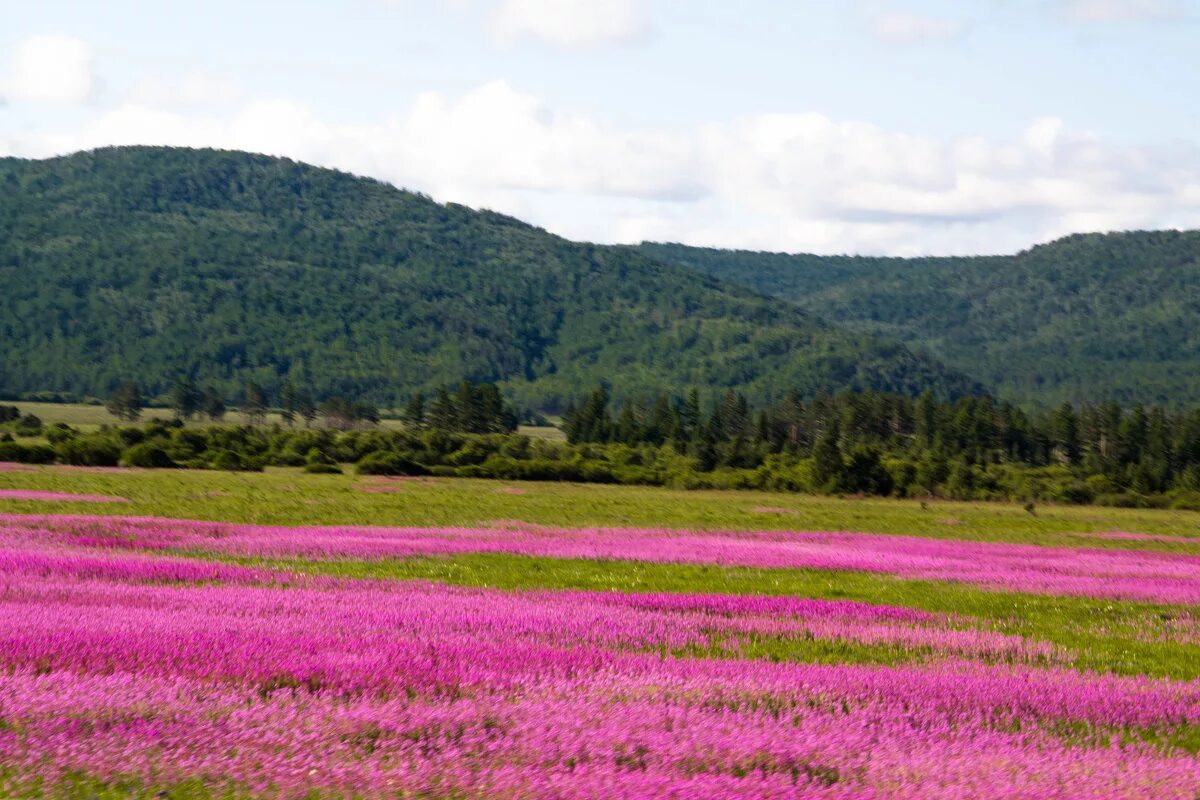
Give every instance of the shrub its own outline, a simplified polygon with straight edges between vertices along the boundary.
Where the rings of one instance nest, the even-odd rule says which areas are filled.
[[[342,474],[342,469],[335,464],[322,463],[319,462],[306,464],[303,469],[304,473],[315,474]]]
[[[19,435],[24,436],[37,436],[41,434],[43,430],[43,425],[41,419],[32,414],[26,414],[13,424],[14,431]]]
[[[1174,493],[1171,498],[1169,508],[1177,510],[1200,511],[1200,491],[1190,490],[1185,490]]]
[[[35,464],[48,464],[54,462],[56,455],[55,451],[46,445],[23,445],[14,441],[0,442],[0,461],[8,461]]]
[[[366,454],[358,463],[356,467],[357,474],[370,475],[388,475],[413,476],[429,474],[429,470],[422,465],[396,453],[388,451],[380,451]]]
[[[329,465],[335,465],[336,461],[327,453],[318,447],[313,447],[308,450],[303,463],[310,466]]]
[[[176,462],[172,459],[160,443],[151,441],[135,445],[125,450],[120,459],[122,465],[131,467],[154,468],[173,468],[177,466]]]
[[[251,471],[255,472],[262,471],[261,464],[237,451],[231,450],[219,450],[213,453],[208,463],[211,469],[227,471]]]
[[[52,444],[57,444],[72,438],[77,435],[78,432],[65,423],[60,422],[52,425],[47,428],[45,434],[48,441]]]
[[[83,466],[116,466],[120,460],[121,450],[117,442],[102,434],[76,436],[59,442],[55,447],[59,459],[62,463]]]

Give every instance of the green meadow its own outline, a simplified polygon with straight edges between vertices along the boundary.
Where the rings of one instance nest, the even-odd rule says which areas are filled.
[[[155,516],[281,525],[323,524],[468,526],[503,520],[566,526],[631,526],[723,530],[833,530],[1048,545],[1200,552],[1200,511],[1040,505],[1028,510],[1020,504],[829,497],[770,492],[673,490],[655,487],[445,478],[394,479],[349,475],[310,475],[297,469],[269,468],[261,474],[190,470],[98,470],[57,466],[24,466],[0,472],[0,489],[32,489],[120,496],[131,502],[115,504],[0,500],[0,511],[23,513],[77,513]],[[1125,532],[1196,539],[1195,543],[1094,539],[1090,533]]]

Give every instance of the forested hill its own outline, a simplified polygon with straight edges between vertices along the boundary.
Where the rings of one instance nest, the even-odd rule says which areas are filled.
[[[908,259],[795,255],[702,249],[670,244],[645,244],[636,249],[649,256],[678,263],[792,302],[839,325],[861,332],[896,338],[980,379],[1006,399],[1045,407],[1065,400],[1175,405],[1200,403],[1200,232],[1161,231],[1071,236],[1012,256]]]
[[[247,380],[275,389],[288,379],[321,395],[340,394],[385,405],[450,381],[503,381],[519,402],[551,409],[607,380],[617,394],[665,390],[742,388],[752,399],[847,388],[954,394],[975,389],[974,382],[894,343],[836,330],[789,304],[623,249],[572,243],[502,215],[445,204],[374,181],[276,158],[224,151],[136,147],[112,148],[41,161],[0,159],[0,391],[10,395],[45,390],[104,396],[122,379],[138,380],[149,394],[166,390],[178,375],[237,394]]]

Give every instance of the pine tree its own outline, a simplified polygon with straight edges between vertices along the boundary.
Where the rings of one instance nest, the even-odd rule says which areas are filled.
[[[616,441],[631,445],[637,444],[640,439],[640,427],[634,411],[633,404],[626,402],[618,416],[614,437]]]
[[[697,470],[703,472],[709,472],[716,468],[718,463],[717,436],[710,421],[701,424],[696,435],[695,444],[695,455],[697,462]]]
[[[139,385],[131,380],[121,384],[112,394],[106,406],[109,412],[120,419],[127,421],[133,421],[139,419],[143,406],[142,398]]]
[[[445,431],[453,431],[458,429],[458,414],[455,404],[446,387],[442,387],[437,390],[429,411],[429,423],[432,428]]]
[[[288,426],[292,427],[298,411],[297,396],[297,389],[289,379],[283,386],[280,393],[281,416]]]
[[[311,394],[307,389],[297,391],[295,400],[296,412],[305,422],[306,427],[311,426],[317,415],[317,406]]]
[[[267,407],[267,400],[265,391],[260,385],[250,382],[245,385],[244,394],[244,401],[241,409],[249,425],[261,425],[265,423]]]
[[[818,437],[814,446],[813,457],[813,478],[815,486],[820,490],[831,491],[836,488],[841,477],[844,466],[839,444],[840,432],[835,422]]]
[[[690,439],[698,437],[702,413],[699,392],[696,388],[691,388],[688,393],[679,413],[680,423],[683,434]]]
[[[203,399],[201,392],[190,378],[180,377],[174,383],[171,394],[172,407],[178,419],[183,420],[188,420],[198,412]]]
[[[1065,402],[1054,412],[1051,422],[1052,445],[1058,452],[1063,460],[1069,465],[1078,463],[1080,456],[1080,428],[1079,419],[1073,406],[1069,402]]]
[[[420,428],[425,424],[426,406],[425,396],[421,392],[417,392],[409,400],[402,414],[403,421],[409,426],[415,428]]]
[[[214,422],[223,419],[227,410],[223,398],[215,388],[210,386],[204,390],[202,404],[204,413]]]

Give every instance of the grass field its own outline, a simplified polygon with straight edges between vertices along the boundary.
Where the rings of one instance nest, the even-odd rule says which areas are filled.
[[[135,470],[24,466],[0,471],[0,488],[25,488],[121,496],[131,502],[93,512],[274,524],[475,525],[500,519],[561,526],[659,526],[681,528],[756,530],[838,530],[1050,545],[1109,547],[1186,551],[1200,545],[1200,512],[1108,508],[1092,506],[1039,506],[1031,514],[1019,504],[822,497],[806,495],[739,491],[693,491],[634,486],[428,478],[393,479],[344,475],[307,475],[295,469],[271,468],[260,474],[209,471]],[[87,505],[0,500],[0,511],[79,513]],[[1089,534],[1119,532],[1197,539],[1195,545],[1188,542],[1094,539]]]
[[[905,501],[567,484],[309,475],[283,468],[256,474],[4,466],[0,474],[0,556],[11,572],[0,602],[16,612],[0,625],[0,778],[10,794],[31,797],[255,797],[266,796],[575,797],[614,796],[962,797],[988,785],[996,796],[1041,796],[1068,783],[1082,796],[1195,798],[1200,786],[1200,625],[1193,603],[1166,600],[1200,583],[1200,513]],[[850,558],[895,541],[894,555],[871,569],[753,566],[767,550],[789,556],[832,547]],[[321,526],[437,526],[426,533],[359,532]],[[915,577],[943,552],[953,557],[944,579]],[[578,532],[588,527],[656,529],[621,545],[620,532]],[[819,536],[797,551],[800,534],[770,531],[848,531],[849,538]],[[172,523],[169,519],[293,526],[284,529]],[[221,722],[213,729],[176,728],[195,713]],[[122,502],[88,502],[20,492],[98,495]],[[306,731],[260,739],[258,725]],[[989,576],[1003,561],[1014,577],[1002,586]],[[219,777],[194,766],[200,756],[224,770]],[[578,539],[581,556],[552,555]]]
[[[84,431],[93,431],[106,424],[117,424],[121,421],[111,415],[103,405],[29,402],[23,401],[5,402],[4,405],[16,405],[23,414],[32,414],[40,418],[44,424],[64,423]],[[240,411],[230,410],[222,421],[215,423],[200,414],[186,424],[193,427],[204,427],[214,424],[229,424],[240,425],[247,424],[246,417]],[[564,442],[566,438],[557,427],[520,426],[519,431],[529,436]],[[172,410],[167,408],[145,408],[142,413],[142,420],[157,418],[166,420],[174,417]],[[398,418],[386,416],[379,421],[379,427],[386,429],[404,428],[404,423]],[[286,424],[277,411],[266,414],[266,425]]]

